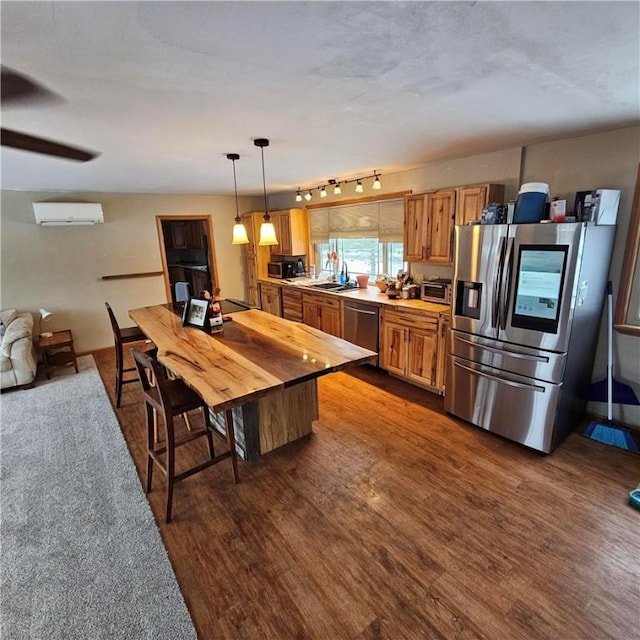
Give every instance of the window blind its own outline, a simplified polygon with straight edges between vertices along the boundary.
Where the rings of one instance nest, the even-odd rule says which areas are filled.
[[[334,238],[353,238],[376,237],[382,242],[402,242],[403,238],[404,204],[404,199],[394,199],[347,205],[337,205],[319,209],[315,209],[310,212],[311,243],[325,243]]]

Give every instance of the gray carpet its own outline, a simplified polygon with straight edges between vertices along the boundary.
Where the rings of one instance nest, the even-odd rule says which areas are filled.
[[[36,388],[5,393],[1,395],[0,472],[0,530],[2,575],[1,608],[1,638],[8,640],[92,640],[106,638],[183,640],[197,636],[115,416],[91,356],[79,358],[80,373],[58,373],[49,381],[38,381]]]

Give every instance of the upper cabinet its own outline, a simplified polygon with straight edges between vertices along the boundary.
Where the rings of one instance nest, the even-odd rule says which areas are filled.
[[[286,210],[281,210],[270,213],[271,219],[274,225],[278,244],[271,247],[271,254],[287,256],[306,255],[309,253],[309,221],[308,212],[303,209],[290,209]]]
[[[437,264],[451,264],[453,260],[453,233],[455,224],[465,224],[481,218],[483,207],[492,202],[504,203],[504,185],[492,184],[469,185],[405,196],[404,245],[404,259],[408,262],[425,262]]]
[[[433,263],[450,264],[453,260],[453,234],[456,199],[456,193],[454,189],[447,189],[438,191],[428,196],[427,235],[428,240],[427,261]]]
[[[404,247],[406,262],[429,262],[449,265],[452,261],[452,238],[454,222],[456,198],[455,188],[407,196],[405,200]]]
[[[455,224],[460,225],[465,225],[473,221],[481,219],[482,211],[484,207],[493,202],[500,203],[504,203],[504,193],[505,189],[504,185],[494,184],[482,184],[460,187],[457,190],[457,200],[455,218]]]

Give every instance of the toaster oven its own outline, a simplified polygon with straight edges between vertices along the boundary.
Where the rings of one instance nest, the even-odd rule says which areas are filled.
[[[451,304],[452,300],[452,283],[450,279],[436,279],[432,280],[426,280],[421,282],[421,299],[424,301],[446,304]]]

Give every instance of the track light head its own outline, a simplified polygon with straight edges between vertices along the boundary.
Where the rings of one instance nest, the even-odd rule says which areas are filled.
[[[312,195],[310,190],[305,194],[304,198],[307,202],[311,200],[312,199]]]
[[[360,179],[358,179],[357,182],[355,189],[356,194],[357,193],[361,193],[364,192],[364,188]]]
[[[301,202],[302,200],[302,196],[299,188],[298,187],[296,194],[295,201],[297,202]]]

